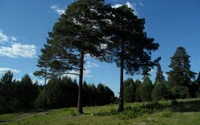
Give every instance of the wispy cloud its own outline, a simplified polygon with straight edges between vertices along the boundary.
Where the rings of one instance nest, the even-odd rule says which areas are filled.
[[[6,68],[0,68],[0,74],[4,74],[9,71],[11,71],[13,73],[17,73],[22,72],[16,69]]]
[[[27,58],[32,58],[36,57],[36,46],[34,45],[30,45],[18,43],[12,43],[11,47],[4,47],[0,46],[0,56],[6,56],[12,58],[22,57]]]
[[[139,5],[144,7],[145,5],[141,2],[139,2]]]
[[[92,63],[89,61],[88,60],[85,66],[86,69],[87,67],[87,69],[95,67],[95,68],[99,67],[99,65],[95,63]]]
[[[14,41],[16,41],[16,37],[10,36],[8,36],[2,32],[4,31],[0,29],[0,43],[3,44],[9,41],[9,40]]]
[[[55,4],[55,5],[50,6],[50,8],[54,11],[59,15],[64,14],[65,13],[65,9],[60,7],[60,6]]]
[[[94,76],[92,75],[91,74],[91,70],[89,69],[85,69],[83,72],[83,76],[86,78],[91,78]],[[73,75],[75,74],[79,74],[79,71],[75,71],[73,70],[69,72],[73,74],[67,74],[67,76],[72,78],[73,79],[79,79],[79,76],[77,75]],[[64,74],[64,76],[65,76],[65,75]]]

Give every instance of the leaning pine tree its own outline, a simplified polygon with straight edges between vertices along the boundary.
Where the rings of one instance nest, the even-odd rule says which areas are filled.
[[[83,81],[84,59],[85,54],[89,54],[93,57],[95,57],[102,60],[104,52],[102,46],[106,41],[99,25],[100,25],[102,15],[101,15],[104,5],[104,0],[77,0],[68,6],[64,14],[62,14],[57,23],[53,26],[53,31],[49,33],[49,38],[47,39],[47,43],[42,50],[42,54],[39,59],[39,66],[41,70],[35,72],[38,75],[46,76],[47,73],[53,76],[63,75],[64,73],[68,74],[72,71],[78,72],[74,74],[79,76],[79,81],[78,104],[78,113],[83,115],[82,104],[82,85]]]
[[[151,57],[152,51],[154,51],[158,49],[159,45],[158,43],[154,43],[154,39],[152,38],[148,38],[144,30],[145,19],[140,19],[134,14],[132,9],[127,7],[126,5],[116,8],[111,8],[112,12],[108,14],[109,16],[107,20],[111,21],[110,22],[109,24],[106,32],[110,41],[107,47],[108,50],[110,50],[110,54],[113,60],[117,65],[117,67],[120,67],[120,88],[119,107],[118,111],[120,112],[124,110],[123,87],[123,80],[124,70],[125,70],[127,74],[131,74],[132,75],[136,73],[139,73],[144,70],[147,72],[149,71],[150,67],[156,65],[160,58],[155,59],[157,60],[152,61]]]

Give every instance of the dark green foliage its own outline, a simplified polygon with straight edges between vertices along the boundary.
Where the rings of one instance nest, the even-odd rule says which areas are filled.
[[[163,74],[163,72],[161,68],[161,65],[159,63],[157,66],[157,70],[156,74],[155,83],[160,82],[162,83],[165,82],[165,78]]]
[[[135,100],[135,93],[136,87],[134,82],[132,78],[127,78],[129,79],[125,80],[123,84],[124,84],[124,101],[127,102],[134,102]]]
[[[88,95],[89,101],[88,103],[87,101],[87,105],[91,106],[95,106],[97,103],[97,96],[98,92],[97,94],[97,89],[95,85],[93,84],[89,84],[88,86],[88,90],[90,94]]]
[[[66,76],[61,78],[57,77],[52,77],[48,82],[45,87],[46,87],[46,99],[44,99],[44,85],[39,85],[38,86],[37,81],[33,84],[31,78],[26,74],[22,77],[21,81],[11,80],[13,79],[13,75],[10,71],[3,75],[1,80],[0,83],[0,113],[16,112],[21,111],[28,111],[37,108],[41,109],[42,108],[46,109],[50,108],[54,108],[73,107],[77,106],[78,92],[78,86],[76,80],[72,80],[72,79]],[[117,99],[114,97],[114,93],[109,87],[99,83],[97,88],[94,84],[88,84],[84,81],[83,88],[84,97],[83,95],[84,102],[82,103],[86,106],[88,106],[103,105],[113,103]]]
[[[21,82],[18,85],[19,88],[17,89],[21,89],[18,91],[20,92],[18,96],[20,100],[21,104],[21,108],[26,109],[30,108],[34,106],[33,104],[38,95],[39,91],[38,87],[35,83],[34,85],[30,77],[28,76],[30,75],[25,74],[22,78]]]
[[[196,88],[196,96],[200,97],[200,71],[197,76],[197,78],[195,82],[196,83],[194,87]]]
[[[5,73],[2,77],[0,81],[0,112],[2,113],[6,112],[10,112],[14,110],[15,108],[15,103],[17,103],[17,99],[16,101],[14,90],[13,92],[14,85],[12,80],[13,80],[13,73],[10,72],[12,71],[9,71]]]
[[[158,81],[157,81],[154,86],[152,93],[152,97],[153,101],[158,101],[165,98],[167,92],[167,88],[166,88],[165,84]]]
[[[152,94],[152,83],[149,77],[150,76],[145,76],[143,83],[140,85],[140,92],[139,90],[140,94],[140,97],[142,101],[148,101],[148,102],[152,100],[151,96]]]
[[[140,97],[140,89],[142,82],[141,81],[137,79],[135,82],[136,87],[135,94],[135,101],[139,102],[142,101]]]
[[[185,86],[174,86],[174,88],[173,86],[171,90],[173,97],[174,100],[178,98],[184,98],[188,97],[189,93],[188,95],[188,88]]]
[[[9,71],[3,75],[1,80],[0,83],[0,111],[1,113],[6,112],[11,112],[25,109],[29,109],[34,108],[34,102],[37,97],[39,93],[39,86],[36,84],[32,84],[32,80],[31,79],[27,74],[23,77],[21,81],[12,80],[13,78],[13,74],[10,72],[12,71]]]
[[[115,102],[114,101],[114,94],[112,90],[108,87],[107,86],[100,83],[100,84],[97,85],[97,105],[103,105],[111,103]]]
[[[180,47],[179,46],[176,50],[176,51],[172,57],[171,58],[171,62],[169,66],[172,70],[171,69],[168,73],[169,84],[170,82],[172,89],[172,94],[174,94],[174,98],[176,97],[180,97],[180,98],[192,96],[192,88],[190,84],[192,83],[191,80],[195,78],[195,73],[190,70],[190,59],[189,61],[190,56],[187,53],[185,49],[186,48]],[[179,93],[180,90],[184,90],[184,92]],[[184,95],[187,94],[189,95]],[[189,92],[186,92],[187,91]]]
[[[46,104],[47,108],[56,108],[69,107],[73,107],[77,106],[78,88],[76,81],[72,81],[72,79],[68,77],[65,77],[61,78],[51,78],[46,86],[47,90],[46,91],[46,97],[47,101]],[[102,84],[98,84],[98,85],[97,89],[96,86],[93,84],[87,84],[84,80],[83,87],[83,105],[85,106],[89,106],[102,105],[109,104],[114,102],[114,94],[112,90],[106,86],[105,86]],[[39,95],[35,102],[35,106],[38,108],[43,108],[43,96],[44,92],[42,90]]]
[[[78,87],[77,83],[71,82],[73,81],[69,78],[66,77],[62,78],[54,78],[50,79],[46,87],[47,88],[46,91],[47,106],[51,108],[57,108],[64,107],[68,107],[77,105],[77,101]]]

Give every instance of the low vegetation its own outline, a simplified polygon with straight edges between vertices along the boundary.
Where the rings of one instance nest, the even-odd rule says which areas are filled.
[[[14,114],[4,114],[0,115],[0,124],[3,125],[46,125],[56,125],[54,124],[63,125],[94,125],[92,124],[101,125],[192,125],[199,125],[200,123],[199,119],[200,113],[200,107],[199,109],[200,102],[200,98],[194,99],[180,99],[175,103],[171,103],[171,101],[166,101],[143,103],[145,102],[137,103],[126,103],[124,112],[117,112],[117,105],[115,104],[103,106],[91,107],[84,107],[85,115],[76,115],[76,108],[65,108],[53,110],[39,111],[24,113],[23,112]]]

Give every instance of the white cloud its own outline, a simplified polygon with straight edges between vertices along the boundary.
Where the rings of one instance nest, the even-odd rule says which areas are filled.
[[[11,47],[4,47],[0,46],[0,56],[7,56],[13,58],[21,57],[28,58],[32,58],[36,57],[36,46],[34,45],[30,45],[18,43],[12,43]]]
[[[8,41],[9,37],[2,33],[4,32],[0,29],[0,43],[4,43]]]
[[[65,9],[59,7],[59,5],[52,5],[50,8],[56,12],[56,13],[60,15],[65,13]]]
[[[20,71],[15,69],[7,68],[0,68],[0,74],[4,74],[9,71],[11,71],[13,73],[18,73],[22,71]]]
[[[75,70],[69,72],[73,74],[67,74],[67,76],[72,78],[73,79],[79,79],[79,76],[77,75],[73,75],[75,74],[79,74],[79,71],[73,71]],[[91,74],[91,70],[87,69],[86,68],[83,72],[83,76],[87,78],[89,78],[93,77]]]
[[[99,68],[99,65],[95,63],[92,63],[93,66],[97,68],[98,66]]]
[[[129,2],[126,2],[126,4],[129,8],[134,9],[134,6],[137,4],[135,3],[133,4]]]
[[[18,40],[17,39],[17,38],[12,36],[8,36],[3,33],[3,30],[0,29],[0,43],[3,44],[9,41],[9,40],[14,41]]]
[[[126,5],[130,8],[134,10],[134,14],[137,15],[139,15],[136,7],[138,5],[135,3],[126,2],[126,4],[124,5]],[[124,4],[115,4],[115,5],[111,7],[116,8],[123,6],[122,5]]]
[[[122,4],[115,4],[115,5],[111,7],[115,8],[118,8],[122,6]]]
[[[84,77],[90,78],[93,77],[90,73],[91,73],[91,70],[87,69],[85,70],[84,71]]]
[[[86,70],[87,69],[95,67],[95,68],[99,67],[99,65],[95,63],[90,63],[92,62],[88,61],[87,62],[85,65]]]
[[[150,73],[156,73],[156,70],[152,69],[151,68]]]
[[[163,73],[164,77],[166,77],[167,79],[168,75],[167,73]]]

